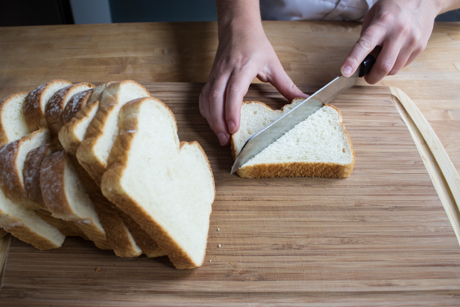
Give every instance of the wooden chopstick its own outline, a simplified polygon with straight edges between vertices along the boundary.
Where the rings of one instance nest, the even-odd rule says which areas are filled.
[[[390,87],[393,97],[396,106],[408,128],[413,138],[439,197],[460,244],[460,177],[441,142],[428,122],[416,105],[404,92],[395,87]]]

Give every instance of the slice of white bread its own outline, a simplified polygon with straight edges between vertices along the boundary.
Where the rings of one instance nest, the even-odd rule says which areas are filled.
[[[9,96],[0,102],[0,147],[8,143],[18,140],[29,133],[30,131],[26,123],[22,110],[24,103],[28,94],[27,92],[20,92]]]
[[[6,196],[15,203],[20,203],[31,209],[39,209],[39,206],[35,203],[29,200],[24,185],[23,169],[25,161],[29,152],[34,149],[40,146],[50,142],[49,129],[43,128],[27,135],[16,141],[10,143],[4,146],[0,150],[0,186]]]
[[[65,107],[67,103],[74,95],[78,93],[95,87],[94,85],[86,82],[81,82],[83,83],[79,83],[67,86],[57,91],[49,100],[45,107],[45,119],[50,130],[52,137],[57,136],[60,129],[64,126],[64,122],[62,116]]]
[[[210,215],[215,194],[213,175],[205,153],[197,142],[179,142],[174,115],[162,102],[154,98],[132,100],[121,109],[118,122],[119,132],[110,154],[107,171],[103,174],[101,187],[103,194],[142,227],[165,251],[176,268],[184,269],[201,266],[205,256]]]
[[[107,241],[106,233],[98,217],[93,204],[80,181],[72,164],[67,157],[67,153],[63,150],[52,153],[43,159],[40,170],[40,186],[44,203],[53,217],[68,221],[74,222],[81,231],[98,247],[102,249],[111,249],[110,245]]]
[[[28,243],[41,250],[46,250],[61,247],[66,237],[56,228],[46,222],[37,215],[35,211],[26,209],[18,204],[14,203],[4,195],[3,191],[0,188],[0,227],[22,241]]]
[[[332,105],[326,105],[300,123],[245,164],[236,172],[239,176],[247,178],[262,178],[298,176],[336,178],[345,178],[350,175],[354,167],[355,157],[351,141],[343,123],[340,111]],[[244,102],[241,111],[241,122],[239,131],[232,135],[231,148],[235,159],[242,147],[249,138],[298,104],[303,99],[299,99],[277,112],[260,102]]]
[[[118,131],[118,114],[121,107],[129,101],[137,98],[150,97],[150,93],[141,85],[136,82],[128,80],[110,84],[104,91],[99,105],[99,109],[94,118],[91,122],[86,132],[85,137],[78,148],[76,156],[79,162],[95,182],[99,185],[103,174],[106,169],[108,157]]]
[[[46,127],[47,125],[45,118],[45,109],[46,105],[51,97],[59,90],[63,88],[72,84],[71,82],[64,80],[56,79],[39,86],[35,89],[29,93],[24,104],[23,109],[23,113],[30,131],[34,131],[39,129],[41,127]]]
[[[51,144],[45,144],[32,150],[28,153],[25,161],[23,170],[24,186],[28,198],[33,202],[38,205],[41,209],[36,210],[36,213],[44,220],[51,225],[59,229],[60,232],[66,236],[79,236],[87,239],[87,236],[72,222],[65,221],[57,218],[52,217],[43,200],[40,185],[40,167],[44,158],[54,152],[56,148]]]

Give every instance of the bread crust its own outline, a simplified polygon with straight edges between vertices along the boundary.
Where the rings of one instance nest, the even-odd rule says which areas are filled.
[[[26,98],[28,94],[27,92],[20,92],[11,95],[7,97],[3,100],[0,103],[0,147],[11,142],[15,141],[8,138],[7,131],[8,127],[4,125],[6,124],[1,120],[3,118],[3,114],[5,111],[5,107],[10,103],[18,99],[24,103]],[[21,109],[22,111],[22,106]]]
[[[32,139],[38,134],[47,133],[46,128],[43,128],[23,137],[19,140],[8,144],[4,146],[0,149],[0,169],[2,170],[0,173],[0,186],[6,196],[15,203],[22,203],[28,206],[32,209],[36,209],[40,208],[36,204],[29,201],[22,177],[23,174],[18,170],[17,160],[20,147],[26,142]]]
[[[310,177],[333,178],[346,178],[350,176],[353,170],[355,162],[355,155],[349,135],[342,121],[342,114],[340,110],[333,105],[325,104],[325,106],[331,107],[337,111],[340,117],[339,122],[343,129],[347,137],[353,157],[352,163],[344,164],[317,162],[318,163],[308,162],[296,162],[274,163],[266,163],[248,166],[240,168],[237,172],[238,175],[243,178],[265,178],[288,177]],[[232,134],[231,143],[231,151],[234,161],[238,155],[235,143]],[[256,101],[247,101],[242,104],[258,103],[272,110],[274,110],[262,102]],[[283,112],[285,108],[293,103],[297,100],[303,98],[296,98],[291,103],[283,107],[281,110]]]
[[[27,197],[32,201],[39,205],[41,209],[46,210],[47,208],[43,200],[43,199],[40,187],[40,167],[43,159],[49,155],[53,152],[52,145],[50,144],[45,144],[29,152],[26,159],[23,170],[24,186],[26,193]]]
[[[74,222],[77,226],[90,240],[94,242],[96,246],[102,249],[110,249],[111,247],[107,240],[105,231],[96,226],[96,222],[89,219],[84,219],[78,215],[73,209],[71,205],[65,190],[65,181],[66,171],[70,171],[71,164],[69,163],[66,151],[62,150],[54,153],[43,159],[40,170],[40,186],[44,202],[49,212],[55,217]]]
[[[64,124],[64,125],[70,122],[76,115],[86,104],[94,89],[92,88],[80,92],[72,96],[66,104],[62,113],[62,120]]]
[[[62,117],[66,103],[70,99],[76,94],[82,91],[95,87],[94,85],[86,82],[74,84],[65,87],[59,90],[52,96],[48,102],[45,107],[45,117],[46,121],[51,133],[52,137],[57,136],[58,132],[65,125],[64,121]]]
[[[57,83],[68,86],[72,84],[72,82],[65,80],[59,79],[55,79],[39,86],[29,93],[25,101],[23,108],[23,113],[30,131],[34,131],[39,129],[41,127],[46,127],[47,125],[44,112],[47,101],[43,101],[43,93],[52,86]]]
[[[51,213],[45,210],[37,210],[36,213],[40,218],[52,226],[56,228],[65,236],[76,236],[84,238],[85,240],[89,240],[87,236],[72,222],[70,222],[55,218],[51,216]]]
[[[83,169],[74,156],[69,155],[70,160],[74,166],[81,181],[87,190],[90,197],[93,202],[95,209],[106,232],[107,240],[117,256],[122,257],[138,257],[142,252],[130,232],[130,230],[125,223],[121,216],[121,211],[113,204],[106,199],[99,188],[85,170]]]
[[[135,136],[135,132],[138,128],[138,121],[137,117],[133,116],[123,122],[123,128],[120,127],[120,133],[116,139],[110,155],[108,164],[111,165],[104,174],[101,188],[103,193],[109,200],[115,204],[125,213],[141,226],[144,231],[151,236],[166,253],[176,268],[181,269],[189,269],[201,266],[203,263],[196,263],[191,259],[183,248],[169,236],[167,231],[158,224],[144,209],[125,192],[121,184],[124,170],[127,166],[129,152]],[[141,105],[145,98],[141,98],[132,101],[126,104],[122,109],[131,108],[136,109]],[[212,174],[209,162],[201,146],[196,142],[190,142],[190,146],[198,146],[205,156]],[[170,109],[162,102],[152,97],[154,99],[163,104],[176,120]],[[180,142],[181,149],[187,142]],[[135,131],[132,133],[123,133],[123,131]]]

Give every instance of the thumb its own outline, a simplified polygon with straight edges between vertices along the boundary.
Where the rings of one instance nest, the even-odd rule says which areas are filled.
[[[281,63],[277,64],[268,77],[268,81],[277,89],[280,94],[290,101],[291,101],[295,98],[308,97],[308,95],[302,92],[294,83],[284,70]]]

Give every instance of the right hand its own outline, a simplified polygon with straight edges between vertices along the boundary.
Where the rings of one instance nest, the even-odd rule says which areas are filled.
[[[207,82],[203,88],[199,100],[199,105],[202,116],[206,118],[211,128],[217,136],[222,146],[229,144],[231,135],[239,130],[241,105],[251,83],[256,77],[262,81],[271,83],[282,95],[290,101],[297,97],[307,97],[307,95],[300,91],[286,73],[283,68],[273,48],[262,29],[262,25],[254,27],[240,26],[231,26],[220,32],[219,39],[219,44],[214,63]]]

